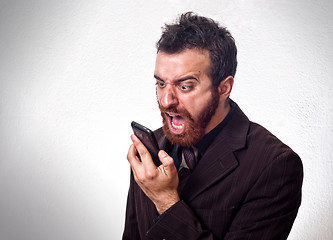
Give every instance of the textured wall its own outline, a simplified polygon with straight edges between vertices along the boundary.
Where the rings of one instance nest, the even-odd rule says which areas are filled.
[[[130,121],[136,120],[152,128],[160,127],[161,121],[155,98],[153,73],[155,53],[154,45],[160,34],[160,28],[165,21],[170,22],[179,13],[191,10],[218,20],[226,25],[235,37],[239,52],[239,65],[232,97],[252,120],[262,124],[294,149],[303,159],[305,174],[302,205],[289,239],[333,239],[333,187],[332,183],[333,167],[332,159],[333,121],[332,96],[333,50],[332,46],[333,30],[332,18],[333,4],[330,0],[306,1],[235,0],[211,1],[188,0],[132,1],[84,1],[0,0],[0,240],[120,239],[123,226],[129,171],[126,155],[130,140]]]

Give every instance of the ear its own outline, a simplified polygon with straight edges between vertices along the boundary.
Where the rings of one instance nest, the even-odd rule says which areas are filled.
[[[220,82],[220,83],[218,87],[218,92],[220,96],[220,100],[225,100],[229,97],[232,90],[232,89],[234,82],[234,78],[231,76],[229,76]]]

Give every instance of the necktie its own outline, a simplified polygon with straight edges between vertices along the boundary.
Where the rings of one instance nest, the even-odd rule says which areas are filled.
[[[196,165],[195,153],[194,152],[192,148],[183,148],[182,153],[186,164],[188,168],[184,167],[183,167],[179,170],[178,177],[179,175],[179,179],[180,183],[182,181],[190,175],[194,169]]]
[[[192,172],[194,169],[196,165],[195,153],[194,152],[192,148],[183,148],[182,152],[184,156],[184,158],[189,170]]]

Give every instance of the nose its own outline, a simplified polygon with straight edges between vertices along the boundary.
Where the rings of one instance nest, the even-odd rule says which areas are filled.
[[[162,89],[161,91],[160,104],[165,108],[173,107],[177,105],[178,103],[178,99],[177,97],[174,89],[173,86],[169,85]]]

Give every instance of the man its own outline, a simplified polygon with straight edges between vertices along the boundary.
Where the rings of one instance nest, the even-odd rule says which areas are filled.
[[[127,158],[132,168],[123,239],[287,239],[301,202],[301,189],[303,174],[301,161],[297,154],[260,125],[249,121],[237,105],[229,97],[233,86],[237,63],[236,56],[237,52],[234,40],[228,31],[210,19],[190,13],[182,14],[175,24],[166,25],[157,46],[157,55],[154,75],[158,102],[163,120],[163,128],[154,132],[160,147],[159,157],[162,165],[155,166],[147,149],[134,135],[131,136],[133,143],[130,147]]]

